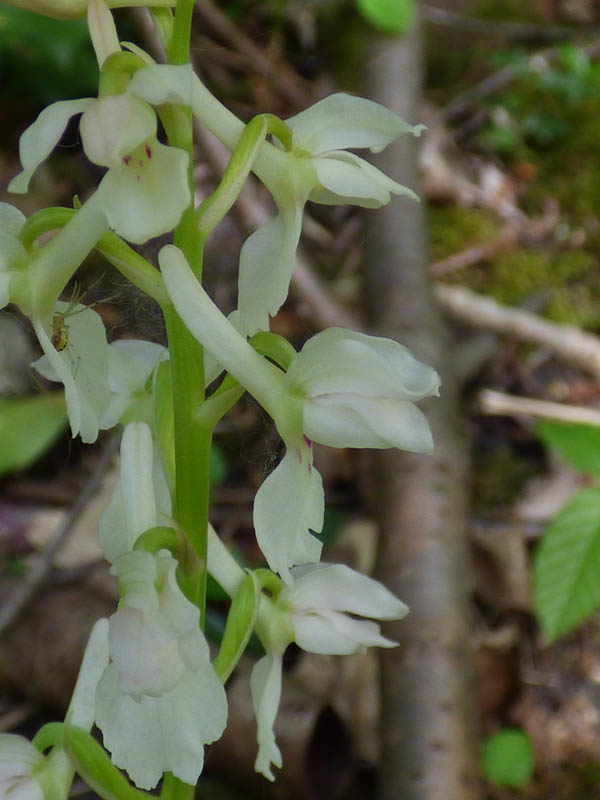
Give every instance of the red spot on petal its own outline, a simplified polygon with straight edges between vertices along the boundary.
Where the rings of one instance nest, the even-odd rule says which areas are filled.
[[[144,164],[145,163],[141,160],[137,163],[139,163],[139,167],[142,168],[143,168]]]
[[[145,148],[146,154],[149,159],[153,158],[152,157],[152,151],[149,145],[147,144],[146,143]]]
[[[308,472],[310,476],[312,473],[312,464],[310,463],[308,463]]]
[[[127,155],[123,157],[123,161],[125,165],[129,165],[130,161],[131,163],[132,157],[129,155]]]
[[[312,446],[312,440],[305,434],[303,434],[303,438],[307,446],[307,447],[311,448]]]

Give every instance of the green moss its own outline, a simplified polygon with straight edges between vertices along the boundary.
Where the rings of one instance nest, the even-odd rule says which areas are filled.
[[[433,260],[441,259],[472,246],[476,245],[496,236],[501,226],[494,216],[486,211],[458,206],[442,206],[436,205],[428,207],[431,255]]]
[[[476,512],[488,519],[505,518],[507,509],[519,495],[527,481],[539,471],[539,464],[533,459],[528,459],[514,451],[508,443],[502,442],[496,446],[488,447],[484,450],[474,453],[474,471],[473,498]]]

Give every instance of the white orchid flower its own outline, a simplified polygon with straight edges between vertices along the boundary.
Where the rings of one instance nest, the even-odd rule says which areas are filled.
[[[126,425],[121,446],[121,476],[110,504],[100,522],[100,543],[119,580],[119,610],[109,620],[109,642],[111,662],[101,677],[96,694],[96,721],[103,733],[104,743],[117,766],[124,768],[139,788],[152,789],[166,770],[194,786],[202,769],[204,745],[218,738],[225,727],[227,708],[224,690],[209,660],[209,650],[199,626],[199,610],[182,594],[176,579],[177,562],[167,550],[161,550],[156,554],[132,549],[139,536],[150,528],[165,524],[168,496],[154,452],[150,428],[141,421]]]
[[[322,563],[296,567],[291,570],[291,586],[285,586],[274,604],[266,601],[261,605],[258,632],[268,653],[254,666],[251,678],[251,688],[254,708],[257,721],[259,751],[254,768],[270,780],[275,780],[271,766],[282,767],[281,755],[276,743],[273,729],[281,694],[281,677],[283,653],[292,640],[305,651],[322,654],[343,655],[359,652],[370,646],[394,647],[396,643],[382,636],[378,623],[360,617],[385,620],[400,619],[408,613],[408,607],[380,583],[343,565]]]
[[[156,343],[142,340],[117,340],[108,346],[108,382],[111,395],[109,405],[100,423],[101,429],[110,429],[120,422],[124,424],[130,421],[144,421],[150,425],[153,421],[152,390],[151,381],[154,370],[160,361],[168,358],[168,352],[166,348]]]
[[[163,145],[156,138],[156,115],[152,108],[133,94],[124,93],[102,97],[57,102],[44,109],[33,124],[26,129],[20,140],[20,154],[23,171],[10,182],[9,191],[23,193],[27,191],[32,174],[54,149],[71,117],[82,112],[80,131],[83,148],[90,161],[108,169],[95,194],[95,205],[103,211],[108,226],[129,241],[139,244],[173,229],[191,200],[187,177],[188,156],[183,150]]]
[[[271,568],[289,582],[289,567],[319,559],[320,545],[310,532],[322,529],[323,493],[320,477],[312,465],[311,440],[335,447],[397,447],[417,452],[430,452],[434,446],[426,419],[414,402],[439,391],[439,377],[435,370],[419,361],[404,347],[394,341],[337,328],[330,329],[314,336],[292,360],[287,373],[281,372],[255,351],[215,306],[193,274],[180,251],[171,245],[160,250],[159,258],[167,291],[177,311],[192,334],[257,400],[272,416],[287,447],[284,458],[259,489],[254,505],[254,525],[261,549]]]
[[[139,788],[152,789],[165,772],[169,771],[186,783],[195,785],[202,770],[204,745],[220,737],[226,725],[227,707],[225,692],[210,662],[208,646],[199,627],[199,609],[185,598],[177,583],[175,573],[178,563],[167,550],[154,555],[141,551],[133,551],[120,557],[112,570],[118,575],[121,600],[118,611],[110,619],[109,639],[111,663],[102,676],[96,694],[96,721],[103,734],[104,744],[111,753],[113,762],[126,771]]]
[[[239,310],[247,334],[269,329],[269,316],[275,315],[287,297],[297,247],[301,232],[303,209],[307,200],[325,204],[357,205],[368,208],[377,208],[390,202],[391,193],[418,200],[414,192],[389,178],[368,162],[344,148],[367,148],[377,153],[399,137],[409,133],[419,135],[424,126],[410,126],[391,111],[368,99],[337,93],[322,100],[286,121],[293,134],[292,152],[280,154],[287,161],[274,174],[259,165],[257,172],[274,197],[278,207],[277,216],[253,233],[244,243],[240,256],[239,289]]]
[[[419,135],[425,126],[411,126],[391,111],[368,99],[337,93],[285,121],[292,132],[292,149],[288,152],[265,142],[253,169],[272,194],[278,207],[277,216],[253,233],[245,242],[240,255],[239,308],[244,332],[249,335],[269,328],[269,315],[275,315],[286,298],[301,230],[303,208],[308,199],[321,203],[348,204],[377,208],[389,202],[392,193],[416,199],[416,195],[346,148],[367,148],[377,153],[396,139],[407,134]],[[243,130],[243,123],[211,96],[189,66],[155,65],[138,71],[133,77],[130,90],[154,105],[165,102],[179,102],[190,106],[197,118],[232,150]]]
[[[79,304],[75,305],[59,301],[46,322],[33,318],[33,326],[45,355],[31,365],[48,380],[63,382],[67,409],[73,438],[79,433],[83,442],[90,443],[96,440],[102,419],[108,408],[110,400],[110,390],[108,382],[108,346],[104,325],[99,315],[92,309]]]

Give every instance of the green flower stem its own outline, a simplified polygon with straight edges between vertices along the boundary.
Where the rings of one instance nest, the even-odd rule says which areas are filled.
[[[203,349],[186,328],[172,307],[167,305],[165,312],[171,367],[174,409],[175,486],[174,499],[174,518],[186,533],[198,559],[206,565],[210,454],[212,430],[208,431],[194,422],[193,413],[204,401],[204,362]],[[161,116],[170,144],[187,152],[189,156],[188,177],[191,201],[174,233],[174,242],[183,250],[199,281],[202,273],[202,246],[196,231],[193,201],[194,193],[193,170],[193,132],[191,108],[172,104]],[[170,64],[186,64],[189,59],[189,45],[193,0],[179,0],[176,10],[173,30],[168,53]],[[192,596],[200,610],[202,626],[205,618],[206,568],[186,577],[193,578]]]
[[[168,306],[165,313],[170,354],[174,409],[175,474],[174,513],[175,519],[187,534],[198,559],[206,566],[209,487],[209,474],[211,439],[193,420],[193,412],[204,400],[204,364],[203,349],[187,330],[172,307]],[[186,151],[189,157],[188,176],[191,201],[174,233],[174,241],[186,254],[199,281],[202,268],[202,249],[195,228],[194,209],[193,154],[193,132],[191,108],[173,106],[169,113],[162,117],[170,144]],[[172,32],[168,46],[168,60],[170,64],[186,64],[189,60],[189,47],[194,0],[178,0]],[[195,789],[168,773],[164,776],[161,797],[170,800],[193,800]],[[200,611],[202,628],[205,620],[206,586],[206,569],[186,575],[194,584],[191,590]]]
[[[128,245],[113,232],[108,231],[102,235],[95,247],[122,275],[143,292],[154,299],[162,306],[168,304],[168,299],[160,273],[156,268]],[[21,232],[21,239],[26,249],[31,250],[38,238],[49,231],[64,227],[77,212],[75,209],[56,207],[45,209],[34,213],[28,218]]]
[[[192,18],[194,7],[194,0],[178,0],[175,13],[173,30],[169,44],[167,55],[169,64],[186,64],[189,60],[189,50]]]

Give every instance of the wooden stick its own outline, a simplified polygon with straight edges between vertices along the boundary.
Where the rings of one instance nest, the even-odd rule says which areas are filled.
[[[600,380],[600,338],[575,327],[544,320],[529,312],[504,306],[489,297],[483,296],[462,287],[437,285],[434,290],[437,299],[443,309],[451,316],[468,325],[490,331],[537,343],[547,347],[558,357],[582,369]]]
[[[482,413],[490,415],[509,416],[524,415],[567,423],[600,426],[600,409],[574,406],[548,401],[544,401],[526,397],[520,397],[489,389],[485,389],[480,392],[478,399],[478,408]]]

